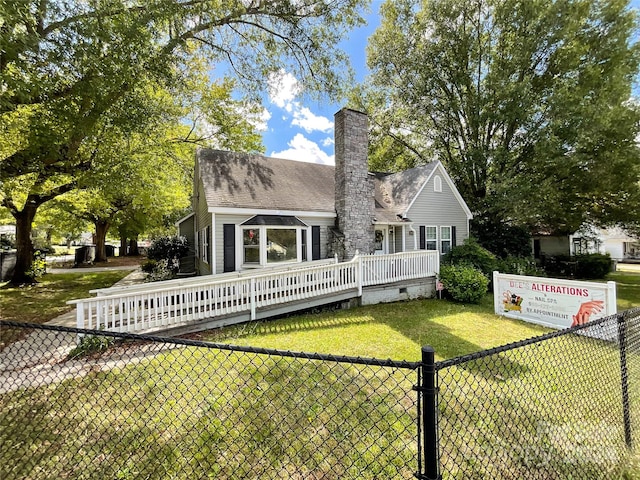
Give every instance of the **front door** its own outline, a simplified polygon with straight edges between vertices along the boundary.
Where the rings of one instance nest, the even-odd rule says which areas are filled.
[[[384,254],[388,253],[388,231],[387,227],[376,226],[375,229],[374,254]]]

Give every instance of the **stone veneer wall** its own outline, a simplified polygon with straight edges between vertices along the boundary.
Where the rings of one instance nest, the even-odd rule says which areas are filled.
[[[368,172],[368,120],[366,114],[348,109],[341,109],[335,116],[335,202],[337,217],[336,227],[345,237],[338,241],[335,235],[332,250],[337,253],[342,260],[349,260],[355,256],[356,250],[363,254],[373,253],[374,239],[374,228],[373,224],[374,200],[373,181]]]

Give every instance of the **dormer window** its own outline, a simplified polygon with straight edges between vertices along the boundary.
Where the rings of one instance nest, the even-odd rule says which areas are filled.
[[[438,175],[437,174],[434,178],[434,192],[442,192],[442,181],[440,176]]]

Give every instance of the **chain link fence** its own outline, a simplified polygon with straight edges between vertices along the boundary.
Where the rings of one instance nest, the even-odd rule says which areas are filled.
[[[63,328],[0,322],[0,328],[33,328],[24,340],[8,345],[0,354],[0,477],[4,479],[220,479],[413,479],[418,464],[416,383],[420,363],[304,354],[154,337],[102,333]],[[85,335],[81,347],[73,350],[79,332]]]
[[[404,362],[288,352],[182,340],[0,322],[0,328],[30,328],[30,335],[0,351],[0,479],[74,478],[159,479],[171,478],[262,479],[565,479],[635,478],[640,471],[636,447],[640,402],[640,308],[588,324],[437,363],[433,349],[425,346],[421,362]],[[79,333],[85,336],[80,348],[73,350]]]
[[[438,429],[440,478],[449,479],[566,479],[637,478],[628,476],[635,462],[635,476],[640,472],[640,465],[635,456],[640,415],[640,308],[580,326],[502,347],[435,363],[438,386]]]

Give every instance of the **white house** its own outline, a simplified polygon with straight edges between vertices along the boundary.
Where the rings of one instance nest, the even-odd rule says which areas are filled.
[[[186,236],[192,249],[193,262],[184,258],[182,271],[193,269],[202,275],[227,272],[321,259],[337,255],[341,260],[353,258],[357,251],[363,254],[393,253],[420,250],[436,250],[443,254],[468,237],[471,213],[442,164],[438,161],[402,172],[392,174],[367,171],[368,123],[366,114],[343,108],[335,117],[335,166],[265,157],[261,155],[199,149],[196,156],[192,213],[177,223],[179,234]]]
[[[542,256],[575,255],[594,253],[609,254],[613,260],[621,262],[628,261],[640,261],[640,240],[630,236],[623,228],[615,227],[603,229],[590,226],[585,226],[576,232],[567,236],[534,236],[534,253],[537,259]]]

